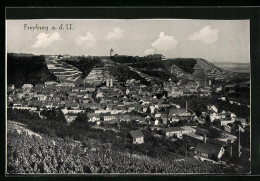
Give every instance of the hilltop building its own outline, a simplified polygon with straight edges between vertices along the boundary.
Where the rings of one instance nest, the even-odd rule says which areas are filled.
[[[157,59],[164,60],[166,59],[164,55],[160,54],[153,54],[145,56],[148,58],[153,58]]]
[[[114,54],[114,52],[112,48],[111,48],[110,52],[110,56],[113,56]]]

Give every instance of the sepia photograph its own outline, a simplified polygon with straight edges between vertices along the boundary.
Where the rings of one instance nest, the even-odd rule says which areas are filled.
[[[109,175],[119,174],[251,174],[251,89],[250,38],[250,20],[168,19],[27,19],[13,20],[8,19],[6,23],[6,156],[6,175],[22,174],[26,175],[47,174]]]

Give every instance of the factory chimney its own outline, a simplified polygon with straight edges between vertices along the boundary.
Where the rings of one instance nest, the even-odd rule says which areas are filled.
[[[206,133],[204,133],[203,139],[203,143],[206,143]]]
[[[241,148],[240,141],[240,134],[241,128],[239,124],[238,128],[237,137],[237,146],[238,156],[239,158],[241,154],[240,149]]]

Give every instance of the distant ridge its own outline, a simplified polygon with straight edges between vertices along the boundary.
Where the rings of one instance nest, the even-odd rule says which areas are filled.
[[[229,71],[236,72],[240,72],[249,73],[251,71],[251,67],[250,63],[241,63],[225,62],[216,62],[212,63],[215,64],[215,65]]]
[[[56,77],[52,74],[49,71],[45,61],[45,57],[43,56],[38,56],[30,54],[7,54],[7,84],[14,84],[16,88],[17,87],[20,87],[24,84],[35,84],[44,83],[45,81],[52,80],[56,80]]]

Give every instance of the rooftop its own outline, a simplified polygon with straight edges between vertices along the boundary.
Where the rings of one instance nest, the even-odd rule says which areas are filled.
[[[137,130],[135,131],[131,131],[130,134],[132,137],[133,138],[137,138],[144,137],[144,136],[141,130]]]
[[[195,151],[201,152],[204,153],[218,155],[220,151],[221,147],[221,146],[211,144],[207,143],[200,143],[195,147]]]
[[[185,130],[179,127],[167,127],[169,128],[165,128],[164,131],[167,132],[173,132],[181,131]]]

